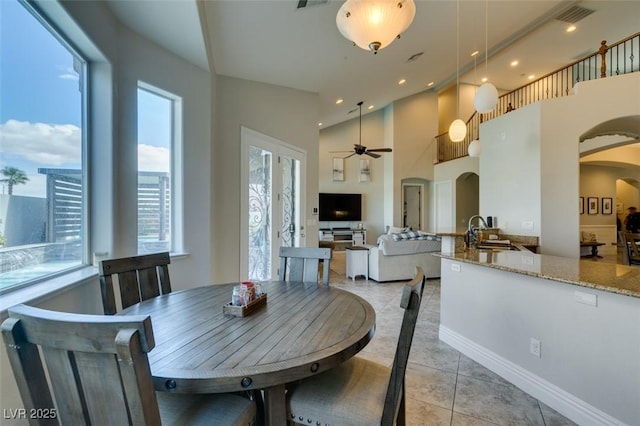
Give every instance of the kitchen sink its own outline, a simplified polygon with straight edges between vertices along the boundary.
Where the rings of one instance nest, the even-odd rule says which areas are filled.
[[[488,244],[480,244],[475,247],[480,250],[502,251],[519,251],[521,250],[517,247],[512,245],[508,246],[503,246]]]

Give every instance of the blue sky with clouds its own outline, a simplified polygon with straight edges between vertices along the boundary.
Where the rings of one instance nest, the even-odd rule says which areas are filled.
[[[74,59],[71,53],[64,47],[16,0],[0,0],[0,168],[7,166],[16,167],[24,171],[30,179],[27,184],[14,186],[14,195],[45,197],[45,176],[37,173],[37,168],[80,168],[80,147],[82,139],[81,93],[79,89],[79,75],[74,69]],[[139,138],[140,170],[159,170],[168,171],[169,142],[166,118],[170,117],[170,103],[164,99],[144,94],[139,97],[139,108],[146,113],[140,115]],[[6,193],[6,187],[0,185],[0,194]]]

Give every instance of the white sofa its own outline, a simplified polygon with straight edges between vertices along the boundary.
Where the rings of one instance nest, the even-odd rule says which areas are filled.
[[[439,239],[430,241],[420,240],[395,240],[392,233],[378,237],[378,246],[370,246],[369,253],[369,278],[379,282],[406,280],[412,279],[415,271],[416,266],[421,266],[427,278],[440,278],[440,268],[441,258],[432,254],[441,252],[441,244]]]

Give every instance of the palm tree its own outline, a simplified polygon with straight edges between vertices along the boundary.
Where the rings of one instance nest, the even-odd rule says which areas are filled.
[[[15,167],[5,166],[0,172],[7,178],[2,181],[8,182],[8,195],[12,195],[14,185],[25,184],[29,179],[25,173],[21,170]]]

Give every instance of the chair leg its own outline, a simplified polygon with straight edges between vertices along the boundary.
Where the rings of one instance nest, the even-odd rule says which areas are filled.
[[[256,389],[247,391],[249,398],[255,402],[256,406],[256,425],[265,425],[264,410],[264,402],[261,390]]]
[[[405,393],[404,384],[403,384],[401,393],[401,397],[399,407],[398,413],[396,421],[396,426],[404,426],[406,425],[405,408]]]

